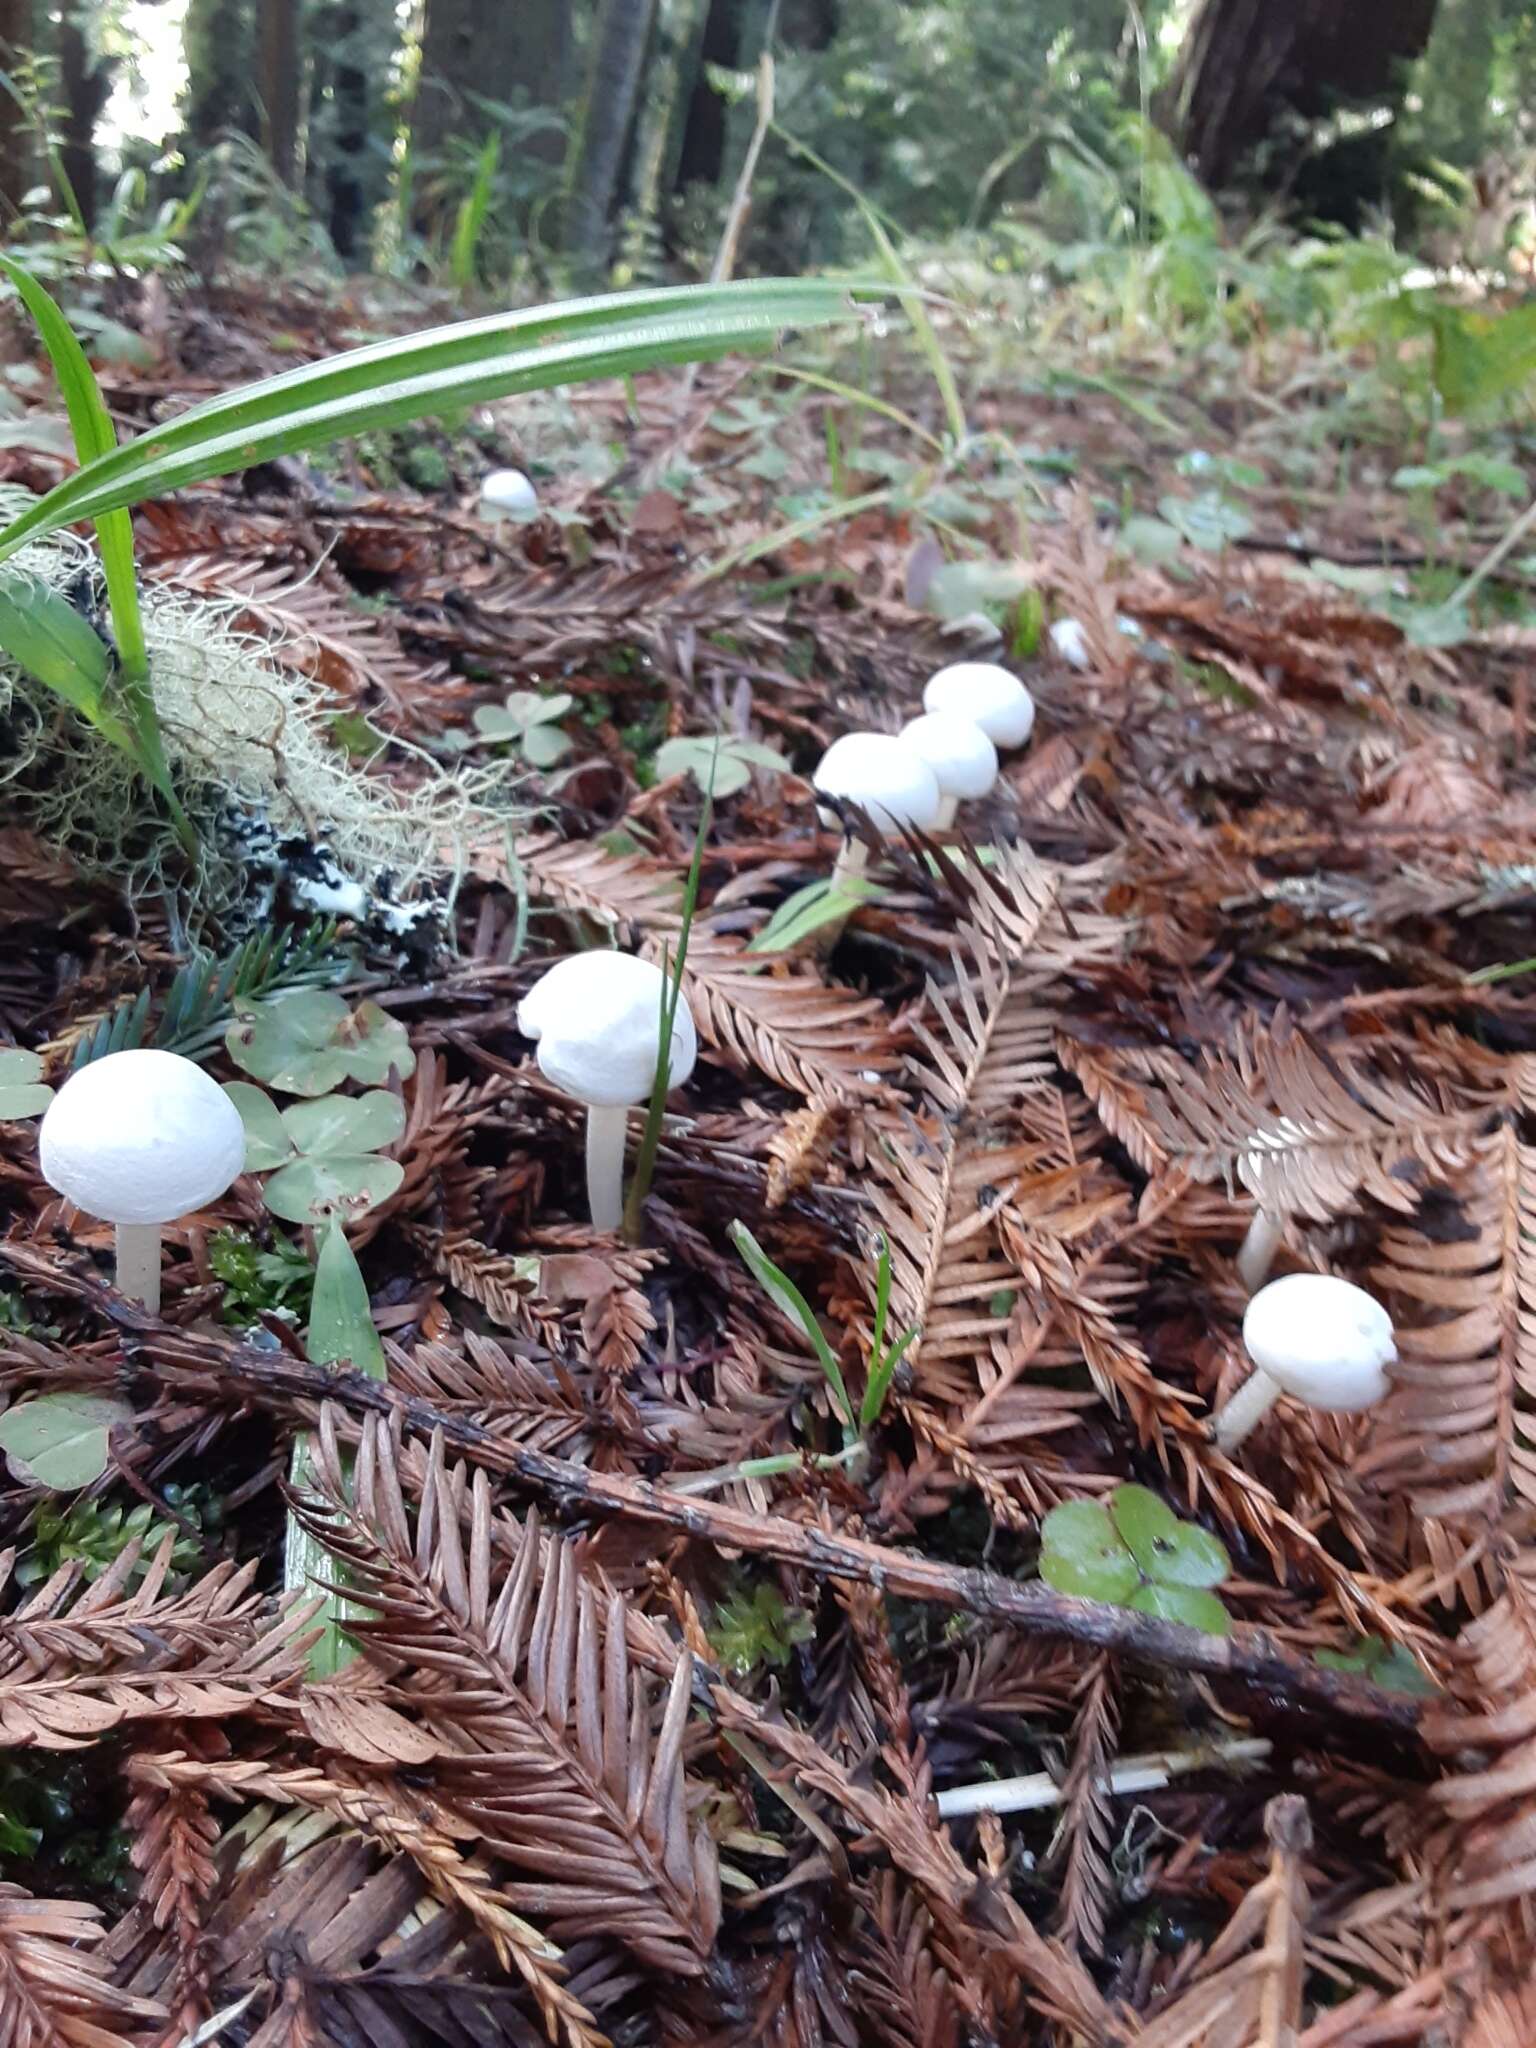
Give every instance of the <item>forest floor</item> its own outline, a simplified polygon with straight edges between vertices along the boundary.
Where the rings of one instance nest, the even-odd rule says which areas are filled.
[[[388,1356],[384,1380],[305,1358],[311,1264],[249,1177],[168,1238],[161,1317],[112,1293],[109,1231],[67,1211],[39,1177],[33,1124],[0,1124],[0,1384],[10,1404],[62,1387],[123,1399],[104,1479],[78,1496],[11,1479],[0,1499],[10,1576],[0,1614],[0,2044],[306,2044],[1096,2042],[1512,2047],[1536,2037],[1531,1965],[1536,1701],[1536,970],[1529,652],[1519,560],[1479,612],[1454,597],[1508,518],[1509,437],[1426,437],[1361,356],[1283,342],[1134,355],[1060,328],[1043,352],[1003,321],[948,334],[973,441],[945,458],[937,398],[906,332],[493,409],[492,427],[380,437],[323,466],[286,460],[138,514],[142,566],[157,587],[231,602],[238,625],[330,695],[337,745],[406,789],[443,764],[505,762],[527,814],[471,851],[442,956],[403,967],[344,929],[305,964],[406,1027],[398,1181],[351,1231]],[[672,956],[704,792],[667,740],[766,745],[713,803],[683,978],[702,1057],[670,1107],[639,1243],[595,1237],[586,1219],[578,1109],[541,1075],[515,1011],[551,959],[587,944]],[[933,669],[969,655],[1009,664],[1036,696],[1037,728],[950,848],[893,847],[845,933],[749,952],[777,908],[832,867],[807,778],[834,737],[910,718]],[[93,1035],[162,1042],[180,944],[163,902],[132,903],[17,821],[2,828],[0,1023],[58,1079]],[[1398,1327],[1394,1391],[1360,1416],[1282,1406],[1229,1458],[1206,1418],[1245,1375],[1236,1253],[1258,1208],[1284,1221],[1278,1270],[1336,1271],[1377,1293]],[[1036,1576],[1045,1513],[1137,1481],[1226,1546],[1225,1635],[1053,1591]],[[124,427],[337,342],[358,315],[341,307],[153,303],[149,363],[105,378]],[[316,1429],[317,1526],[347,1570],[357,1655],[331,1676],[307,1671],[307,1608],[280,1600],[290,1443]],[[799,1285],[860,1401],[883,1233],[892,1254],[888,1331],[918,1331],[854,1457],[819,1359],[731,1247],[738,1219]],[[44,392],[27,391],[0,449],[0,480],[46,489],[65,468]],[[489,528],[474,510],[479,473],[501,460],[535,475],[540,517]],[[960,1788],[1039,1773],[1038,1804],[1000,1818],[935,1804]],[[560,759],[528,766],[529,707],[509,692],[559,693]],[[201,1056],[232,1080],[218,1009]],[[1079,667],[1046,629],[1080,624]]]

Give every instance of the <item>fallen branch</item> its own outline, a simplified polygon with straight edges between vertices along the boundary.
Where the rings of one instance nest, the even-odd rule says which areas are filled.
[[[820,1577],[857,1582],[1041,1635],[1069,1639],[1169,1669],[1233,1680],[1264,1691],[1275,1705],[1347,1718],[1409,1733],[1416,1728],[1421,1701],[1324,1668],[1286,1648],[1268,1631],[1239,1624],[1224,1638],[1118,1607],[1061,1596],[1039,1582],[1023,1583],[992,1573],[656,1486],[642,1479],[595,1471],[500,1438],[493,1431],[355,1371],[334,1371],[299,1359],[167,1326],[90,1275],[66,1271],[20,1246],[0,1244],[0,1259],[35,1282],[89,1303],[120,1326],[127,1365],[150,1371],[186,1398],[262,1405],[313,1427],[327,1402],[351,1416],[381,1415],[420,1437],[440,1433],[446,1446],[480,1466],[513,1481],[558,1513],[570,1517],[617,1516],[703,1541],[722,1549],[765,1556]],[[0,1344],[0,1362],[35,1362],[42,1347],[26,1339]]]

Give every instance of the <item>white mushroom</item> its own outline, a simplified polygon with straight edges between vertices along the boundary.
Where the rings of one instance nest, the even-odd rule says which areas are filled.
[[[1074,618],[1062,618],[1052,623],[1049,629],[1049,637],[1056,652],[1072,669],[1086,672],[1092,665],[1092,659],[1082,623]]]
[[[997,780],[999,766],[996,748],[985,732],[972,721],[953,714],[929,712],[909,722],[902,730],[900,740],[915,749],[931,767],[942,796],[937,824],[945,829],[953,824],[958,801],[979,799],[990,793]]]
[[[1264,1286],[1250,1301],[1243,1322],[1243,1341],[1256,1370],[1213,1419],[1216,1445],[1225,1454],[1235,1449],[1284,1394],[1327,1412],[1356,1412],[1375,1405],[1391,1388],[1385,1368],[1397,1358],[1393,1328],[1386,1310],[1367,1292],[1334,1276],[1298,1272]]]
[[[538,1064],[546,1077],[587,1108],[586,1163],[591,1221],[598,1231],[616,1232],[622,1220],[624,1166],[629,1108],[648,1100],[657,1074],[665,977],[655,963],[614,951],[591,951],[562,960],[540,977],[518,1007],[518,1029],[536,1042]],[[667,1063],[667,1087],[681,1086],[692,1073],[697,1055],[697,1034],[687,999],[678,999]]]
[[[813,776],[814,787],[826,795],[850,801],[866,811],[879,830],[899,831],[908,826],[927,831],[939,823],[942,799],[938,781],[924,758],[903,740],[887,735],[854,732],[836,740],[823,756]],[[864,842],[846,837],[831,878],[832,890],[863,871],[868,858]],[[837,823],[836,813],[824,807],[821,814],[827,823]]]
[[[65,1082],[42,1120],[39,1143],[40,1166],[46,1181],[83,1212],[116,1225],[116,1282],[119,1292],[157,1312],[161,1293],[161,1226],[216,1200],[243,1170],[246,1133],[237,1109],[219,1085],[192,1061],[165,1051],[141,1048],[108,1055],[79,1069]]]
[[[924,711],[955,715],[977,724],[999,749],[1022,746],[1029,739],[1035,720],[1035,704],[1026,686],[1000,665],[986,662],[962,662],[947,666],[931,676],[923,692]]]
[[[482,514],[524,522],[531,520],[537,515],[539,507],[537,491],[529,478],[519,469],[502,469],[488,473],[480,486],[480,507]]]

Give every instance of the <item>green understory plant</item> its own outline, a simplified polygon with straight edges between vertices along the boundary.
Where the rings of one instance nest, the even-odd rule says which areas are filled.
[[[639,1243],[645,1202],[649,1194],[662,1132],[669,1075],[669,1055],[682,988],[691,931],[697,906],[704,853],[713,814],[713,780],[711,776],[696,832],[693,852],[683,894],[675,951],[663,956],[663,986],[659,1017],[657,1067],[625,1202],[623,1224],[624,1235],[631,1243]]]
[[[1200,1526],[1180,1520],[1157,1494],[1137,1484],[1117,1486],[1104,1503],[1074,1500],[1050,1509],[1041,1526],[1040,1578],[1056,1592],[1118,1606],[1220,1635],[1230,1633],[1230,1617],[1212,1589],[1230,1576],[1230,1558],[1220,1540]]]
[[[105,1501],[80,1498],[64,1509],[44,1504],[34,1516],[31,1544],[16,1563],[15,1578],[23,1586],[40,1583],[65,1563],[79,1563],[86,1580],[98,1579],[130,1544],[139,1545],[139,1556],[128,1579],[131,1586],[143,1580],[166,1538],[172,1539],[170,1568],[173,1575],[192,1573],[202,1560],[203,1544],[197,1538],[213,1539],[223,1523],[219,1498],[205,1487],[171,1484],[164,1489],[164,1500],[178,1520],[167,1519],[146,1501],[128,1508]]]
[[[789,1608],[775,1587],[761,1583],[754,1588],[734,1591],[717,1605],[708,1635],[723,1668],[741,1677],[761,1668],[783,1669],[789,1665],[795,1647],[815,1639],[815,1619],[802,1608]]]
[[[305,1348],[312,1364],[346,1365],[382,1380],[387,1366],[362,1273],[342,1224],[360,1218],[399,1187],[404,1174],[399,1162],[379,1156],[377,1147],[398,1141],[405,1128],[401,1098],[377,1084],[413,1073],[416,1062],[404,1027],[371,1000],[354,1009],[326,990],[297,990],[269,1002],[238,1001],[225,1041],[231,1057],[245,1072],[300,1100],[280,1110],[262,1088],[243,1082],[225,1084],[247,1131],[247,1169],[268,1175],[262,1193],[271,1212],[319,1234]],[[330,1677],[350,1659],[340,1567],[297,1515],[289,1514],[285,1551],[285,1582],[289,1590],[308,1588],[321,1594],[320,1638],[309,1655],[311,1676]],[[296,1500],[307,1500],[313,1465],[313,1441],[306,1435],[296,1439],[288,1481]],[[366,1087],[362,1095],[333,1093],[346,1080]]]
[[[665,741],[655,754],[655,768],[659,780],[688,773],[702,790],[710,790],[717,799],[737,794],[747,786],[755,769],[781,775],[790,765],[786,757],[766,744],[739,736],[683,736]]]
[[[197,837],[172,778],[154,696],[128,507],[178,488],[300,450],[522,392],[695,361],[768,344],[788,327],[818,326],[846,316],[869,289],[824,281],[765,280],[628,293],[494,315],[370,345],[213,398],[121,446],[85,352],[52,297],[20,266],[0,255],[0,272],[12,283],[38,326],[63,392],[79,464],[77,471],[0,532],[0,563],[28,544],[86,519],[95,523],[112,624],[112,644],[51,584],[17,564],[0,579],[0,647],[26,674],[67,703],[106,744],[122,752],[157,794],[186,855],[198,854]]]
[[[297,932],[263,928],[223,957],[200,953],[177,970],[152,1029],[148,988],[101,1019],[76,1045],[72,1065],[77,1068],[109,1054],[147,1045],[201,1061],[220,1046],[237,1002],[269,999],[286,991],[343,979],[356,965],[350,951],[338,948],[335,920],[316,920]]]
[[[566,692],[545,696],[535,691],[514,691],[501,704],[477,706],[472,718],[477,732],[488,741],[508,744],[516,756],[532,768],[552,767],[572,752],[573,742],[558,724],[573,708],[576,699]]]
[[[888,1341],[892,1271],[889,1244],[882,1232],[876,1239],[875,1321],[872,1329],[863,1396],[856,1408],[837,1359],[815,1313],[795,1283],[768,1256],[748,1228],[738,1220],[730,1226],[730,1239],[750,1271],[782,1315],[804,1332],[826,1380],[835,1414],[843,1429],[844,1449],[840,1455],[812,1461],[822,1465],[854,1463],[879,1419],[900,1362],[919,1333],[914,1325],[893,1341]],[[750,1473],[791,1470],[801,1462],[798,1455],[752,1461]]]
[[[37,1053],[18,1048],[0,1048],[0,1121],[23,1120],[42,1113],[53,1098],[53,1089],[41,1081],[45,1063]]]

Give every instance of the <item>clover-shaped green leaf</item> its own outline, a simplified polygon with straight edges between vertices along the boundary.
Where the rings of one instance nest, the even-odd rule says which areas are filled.
[[[667,740],[658,750],[654,761],[658,775],[664,779],[688,772],[702,791],[711,789],[716,799],[727,797],[746,787],[754,767],[783,773],[790,765],[786,757],[765,744],[736,736],[684,736]]]
[[[292,1104],[281,1113],[281,1120],[296,1150],[307,1156],[328,1156],[369,1152],[396,1142],[404,1134],[405,1110],[400,1098],[384,1090],[374,1090],[360,1096],[333,1095]]]
[[[499,705],[479,706],[474,713],[474,725],[481,736],[491,741],[514,744],[528,764],[539,768],[553,765],[572,750],[572,740],[560,730],[557,722],[571,710],[575,700],[568,692],[546,696],[533,692],[513,692]]]
[[[1056,1591],[1117,1605],[1221,1635],[1228,1632],[1231,1622],[1221,1602],[1208,1590],[1228,1576],[1231,1561],[1219,1540],[1199,1526],[1181,1521],[1158,1495],[1138,1485],[1116,1487],[1105,1503],[1069,1501],[1051,1510],[1042,1523],[1041,1578]]]
[[[1116,1530],[1107,1508],[1097,1503],[1076,1500],[1053,1507],[1042,1524],[1041,1578],[1058,1592],[1112,1604],[1124,1604],[1141,1583],[1140,1573]]]
[[[1144,1577],[1163,1586],[1203,1588],[1220,1584],[1230,1573],[1230,1559],[1221,1541],[1199,1526],[1181,1521],[1157,1494],[1139,1485],[1122,1485],[1110,1495],[1108,1506],[1116,1531]]]
[[[376,1086],[386,1080],[392,1067],[403,1077],[413,1073],[415,1063],[405,1028],[372,1000],[351,1011],[339,996],[320,990],[297,990],[267,1002],[237,1001],[235,1018],[226,1035],[226,1046],[235,1063],[255,1078],[290,1094],[323,1096],[348,1079]]]
[[[0,1121],[28,1118],[46,1110],[55,1092],[39,1080],[45,1064],[37,1053],[15,1048],[0,1049]]]
[[[340,1153],[299,1158],[278,1170],[263,1186],[268,1210],[288,1222],[315,1225],[334,1218],[343,1222],[359,1218],[395,1192],[404,1180],[404,1168],[399,1162],[370,1153]]]
[[[250,1083],[235,1082],[225,1084],[225,1092],[239,1112],[245,1129],[246,1144],[244,1170],[253,1173],[265,1172],[283,1164],[294,1156],[295,1147],[277,1106],[266,1092]]]
[[[103,1474],[108,1466],[111,1429],[133,1419],[129,1403],[115,1397],[75,1391],[65,1391],[33,1398],[0,1415],[0,1444],[17,1476],[34,1485],[65,1491],[91,1484]]]
[[[354,1219],[394,1192],[403,1178],[403,1168],[395,1161],[376,1157],[376,1148],[396,1142],[403,1134],[406,1116],[399,1097],[380,1089],[358,1096],[329,1095],[293,1103],[281,1111],[264,1092],[249,1083],[229,1083],[226,1090],[241,1113],[247,1137],[246,1170],[272,1173],[262,1190],[269,1210],[290,1222],[317,1224],[336,1216]]]
[[[1212,1593],[1203,1589],[1177,1585],[1167,1585],[1149,1581],[1142,1584],[1124,1604],[1129,1608],[1157,1618],[1174,1621],[1217,1636],[1230,1633],[1230,1618],[1219,1599]]]

